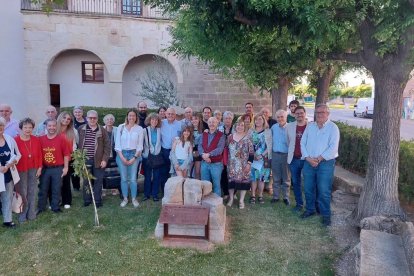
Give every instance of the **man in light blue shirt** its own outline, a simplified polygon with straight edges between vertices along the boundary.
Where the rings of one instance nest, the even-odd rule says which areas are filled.
[[[176,120],[176,112],[174,108],[168,108],[166,111],[166,119],[162,119],[161,130],[161,152],[165,162],[165,165],[161,169],[160,176],[160,180],[162,191],[164,191],[164,186],[169,177],[169,172],[171,163],[169,158],[172,145],[173,141],[175,137],[179,137],[181,133],[181,129],[182,123]]]
[[[271,129],[272,133],[272,163],[271,163],[273,178],[273,198],[270,202],[275,203],[279,201],[279,193],[282,189],[282,194],[285,205],[290,205],[289,197],[290,187],[290,173],[288,169],[287,159],[288,155],[288,147],[286,131],[287,121],[287,112],[284,110],[278,110],[276,113],[277,124],[274,124]]]
[[[338,157],[338,150],[340,134],[337,125],[329,120],[329,110],[328,106],[324,104],[320,104],[315,108],[316,116],[316,122],[309,123],[301,139],[301,149],[302,157],[306,160],[303,168],[305,196],[306,202],[306,210],[301,217],[306,218],[315,214],[315,197],[322,217],[322,222],[324,226],[329,226],[331,222],[331,214],[330,203],[335,164],[335,158]]]

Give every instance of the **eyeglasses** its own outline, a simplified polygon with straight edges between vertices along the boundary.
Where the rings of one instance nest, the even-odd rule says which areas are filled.
[[[45,113],[55,113],[55,111],[48,111]]]
[[[88,117],[88,119],[95,120],[97,120],[97,117]]]
[[[9,110],[0,110],[0,112],[10,113],[9,112],[11,111]]]

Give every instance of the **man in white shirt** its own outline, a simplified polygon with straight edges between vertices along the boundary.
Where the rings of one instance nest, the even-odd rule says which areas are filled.
[[[316,112],[316,121],[308,124],[301,140],[301,155],[306,160],[303,168],[305,196],[306,202],[306,211],[302,214],[301,218],[307,218],[315,214],[315,198],[316,198],[322,218],[322,222],[324,226],[329,226],[331,222],[331,211],[330,206],[332,186],[334,174],[335,160],[338,155],[338,150],[340,134],[336,124],[329,120],[329,110],[328,106],[324,104],[316,105],[315,114]],[[317,198],[315,196],[317,188]]]

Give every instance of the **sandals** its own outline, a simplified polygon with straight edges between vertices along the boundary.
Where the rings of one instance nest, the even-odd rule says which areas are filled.
[[[227,204],[228,207],[231,207],[233,203],[233,200],[230,199]]]
[[[249,200],[250,205],[251,204],[255,204],[256,202],[256,198],[252,196],[251,196]]]
[[[244,202],[240,202],[239,205],[239,209],[244,209],[245,207],[245,206]]]
[[[258,197],[258,201],[260,204],[264,204],[264,200],[263,197]]]

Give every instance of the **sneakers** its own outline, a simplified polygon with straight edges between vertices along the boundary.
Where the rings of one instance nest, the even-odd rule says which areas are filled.
[[[272,204],[279,202],[279,199],[275,198],[274,197],[271,201],[271,203],[274,203]]]
[[[330,226],[331,224],[331,218],[329,217],[322,217],[322,225],[326,227]]]
[[[128,199],[126,198],[125,197],[121,203],[120,202],[120,207],[125,207],[128,203]]]
[[[309,218],[310,217],[316,214],[314,213],[316,212],[311,212],[305,211],[300,217],[303,219]]]
[[[292,211],[295,212],[299,212],[297,213],[302,212],[303,208],[302,206],[297,206],[293,208]]]
[[[287,206],[291,205],[290,204],[290,203],[289,199],[283,199],[284,204]]]
[[[4,222],[3,225],[4,227],[9,228],[15,228],[16,226],[17,225],[13,222]]]
[[[70,209],[71,207],[71,205],[67,204],[65,204],[64,207],[64,209]]]
[[[135,208],[139,207],[139,203],[135,198],[134,200],[133,198],[132,203],[134,207]]]

